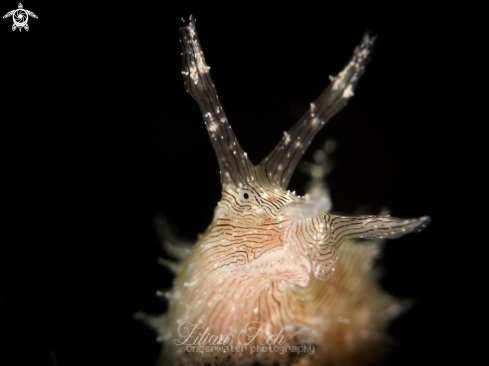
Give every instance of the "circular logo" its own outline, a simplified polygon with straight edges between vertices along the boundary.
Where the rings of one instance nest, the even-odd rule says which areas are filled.
[[[28,16],[27,12],[23,9],[16,9],[13,14],[13,21],[16,26],[20,28],[25,26],[26,25],[28,20]]]

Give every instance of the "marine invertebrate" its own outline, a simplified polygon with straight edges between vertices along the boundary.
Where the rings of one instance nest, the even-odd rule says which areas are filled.
[[[176,272],[174,288],[166,294],[169,300],[169,311],[164,316],[150,320],[165,342],[160,364],[219,364],[224,365],[259,364],[315,364],[321,361],[331,364],[356,364],[374,362],[378,353],[373,347],[383,348],[383,329],[388,316],[389,301],[378,289],[370,274],[370,261],[377,251],[376,244],[354,243],[351,239],[396,238],[407,233],[421,230],[429,224],[429,217],[403,219],[377,215],[347,217],[331,214],[329,198],[324,191],[301,197],[287,190],[288,183],[301,157],[314,137],[327,121],[347,104],[365,70],[375,39],[366,33],[350,60],[306,113],[261,163],[253,165],[234,135],[215,90],[195,28],[193,20],[180,29],[180,41],[182,46],[183,74],[186,90],[198,102],[219,163],[222,187],[222,197],[215,210],[211,224],[180,265],[162,261]],[[176,256],[185,257],[185,249],[174,248]]]

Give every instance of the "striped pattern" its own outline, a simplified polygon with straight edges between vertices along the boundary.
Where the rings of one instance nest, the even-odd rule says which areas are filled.
[[[375,334],[379,306],[371,296],[376,290],[364,267],[357,264],[364,260],[361,254],[365,252],[367,262],[377,250],[354,250],[346,243],[353,265],[337,257],[345,240],[356,238],[372,239],[393,238],[425,228],[429,224],[430,218],[402,219],[385,216],[337,216],[326,213],[330,206],[329,197],[300,197],[285,190],[299,159],[315,135],[330,118],[345,106],[365,69],[375,39],[366,34],[349,62],[311,107],[311,111],[300,120],[262,163],[254,167],[240,146],[228,122],[218,98],[192,21],[179,31],[182,46],[183,76],[187,92],[199,103],[220,166],[222,186],[222,197],[215,210],[213,221],[177,272],[173,290],[165,296],[170,300],[168,314],[157,322],[162,339],[166,340],[162,358],[168,364],[216,364],[229,365],[252,364],[254,359],[270,364],[289,364],[292,359],[288,354],[250,354],[249,349],[243,353],[186,353],[184,345],[175,344],[194,326],[201,322],[210,336],[221,338],[231,336],[234,344],[264,345],[262,337],[250,341],[243,332],[251,324],[276,324],[277,330],[269,329],[267,334],[278,334],[281,328],[288,345],[317,344],[319,351],[331,354],[346,349],[351,354],[351,346],[340,334],[344,334],[365,346],[370,353],[370,342],[364,342],[364,334]],[[341,314],[347,314],[355,323],[353,327],[344,327],[351,319],[344,320]],[[297,335],[304,326],[315,330]],[[326,340],[324,334],[332,336]]]
[[[218,97],[214,84],[209,73],[210,68],[206,63],[194,23],[190,22],[188,26],[180,28],[180,40],[182,52],[182,73],[186,90],[197,102],[203,115],[206,126],[219,162],[222,184],[231,184],[236,187],[240,184],[244,185],[254,180],[254,169],[246,154],[240,146],[228,121]]]
[[[315,136],[332,116],[338,113],[347,103],[350,97],[354,95],[354,91],[360,79],[364,72],[375,42],[375,37],[371,37],[366,31],[360,44],[355,50],[349,62],[336,77],[331,77],[331,83],[321,95],[312,103],[310,108],[289,132],[284,132],[284,137],[274,149],[260,164],[264,166],[267,176],[272,184],[286,189],[297,164]]]
[[[328,280],[333,274],[338,258],[338,249],[345,240],[359,238],[369,239],[396,238],[416,230],[420,231],[427,227],[431,220],[428,216],[417,219],[402,219],[385,216],[366,216],[348,217],[323,214],[314,217],[292,221],[284,238],[284,244],[294,257],[306,256],[311,261],[312,271],[315,277],[321,280]]]

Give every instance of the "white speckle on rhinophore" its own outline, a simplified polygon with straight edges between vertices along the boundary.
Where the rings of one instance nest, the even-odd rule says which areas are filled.
[[[218,128],[217,124],[213,122],[209,125],[209,130],[213,132],[216,132]]]
[[[356,63],[354,61],[350,61],[349,63],[342,72],[340,72],[336,78],[334,80],[333,86],[333,90],[337,90],[339,88],[345,86],[341,84],[344,84],[346,76],[349,73],[350,69],[356,67]]]
[[[287,145],[290,141],[290,134],[285,131],[284,130],[284,135],[285,141],[283,142]]]
[[[193,81],[195,85],[197,85],[199,77],[197,70],[197,68],[194,61],[191,62],[190,71],[190,77]]]
[[[352,86],[350,83],[345,90],[343,92],[342,97],[346,99],[351,97],[354,96],[354,92],[353,91]]]

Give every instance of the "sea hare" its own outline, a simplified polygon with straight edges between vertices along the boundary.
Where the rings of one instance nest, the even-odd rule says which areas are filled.
[[[372,275],[371,262],[378,251],[380,238],[394,238],[423,229],[431,222],[429,217],[406,219],[375,215],[361,216],[339,216],[329,213],[330,201],[325,190],[312,189],[310,194],[301,197],[287,190],[288,183],[301,157],[313,138],[329,119],[341,110],[352,96],[369,59],[375,39],[367,31],[349,61],[320,96],[311,105],[310,109],[284,136],[267,157],[254,166],[241,147],[225,115],[209,72],[195,27],[195,21],[191,20],[180,29],[183,66],[182,72],[186,90],[198,103],[219,163],[222,187],[222,197],[215,210],[212,223],[186,256],[184,248],[174,248],[174,252],[181,257],[182,263],[163,262],[176,272],[173,289],[165,294],[170,303],[167,314],[147,319],[157,329],[164,344],[158,365],[363,365],[377,362],[384,353],[388,337],[385,329],[389,320],[395,313],[395,301],[381,291]],[[371,241],[351,239],[376,239]]]

